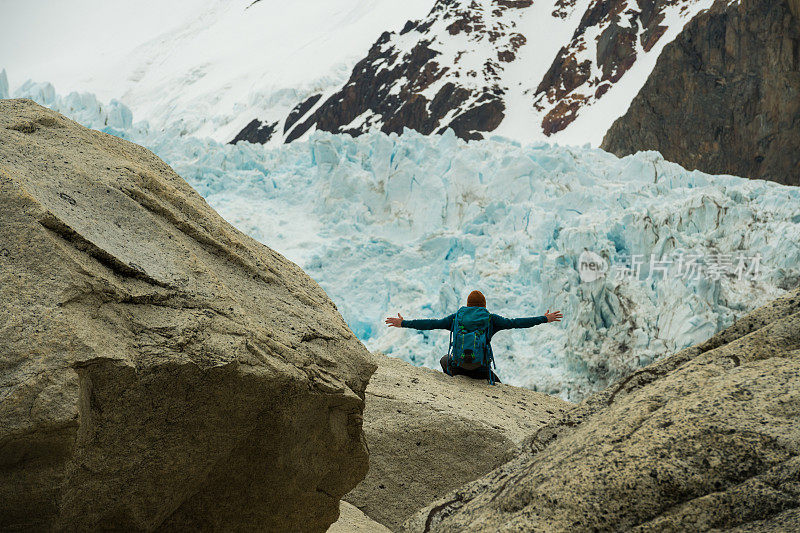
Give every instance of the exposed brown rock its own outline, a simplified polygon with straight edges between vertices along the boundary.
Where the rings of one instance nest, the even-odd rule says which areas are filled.
[[[646,53],[651,50],[668,29],[660,24],[665,20],[664,10],[679,0],[639,0],[633,5],[626,0],[596,0],[589,5],[569,43],[562,47],[534,93],[533,107],[540,110],[550,108],[543,119],[542,129],[547,136],[567,128],[577,117],[582,107],[603,96],[612,83],[619,81],[637,60],[636,45],[637,35]],[[599,28],[600,33],[596,40],[596,55],[587,59],[585,51],[594,47],[595,43],[587,41],[586,35]],[[553,16],[565,17],[568,10],[574,5],[568,2],[559,2]],[[593,63],[602,72],[601,76],[591,77]]]
[[[285,142],[292,142],[314,127],[319,130],[356,135],[375,129],[388,133],[401,133],[405,127],[428,134],[444,131],[449,126],[462,139],[482,139],[484,133],[495,129],[504,118],[505,106],[499,81],[502,68],[498,65],[516,60],[516,50],[526,42],[523,35],[510,31],[511,25],[504,22],[505,13],[531,7],[531,0],[505,0],[494,2],[490,17],[476,2],[451,2],[440,0],[434,6],[426,20],[407,23],[399,35],[415,32],[419,39],[409,52],[395,48],[392,43],[395,34],[384,33],[372,47],[366,57],[355,66],[348,82],[309,116],[291,129]],[[467,33],[473,41],[487,41],[495,50],[485,63],[482,72],[471,72],[469,78],[483,78],[487,83],[481,84],[461,79],[463,74],[449,65],[440,64],[439,53],[433,43],[437,36],[426,33],[437,20],[447,20],[446,35],[453,36]],[[447,80],[433,96],[422,93],[441,78]]]
[[[562,100],[545,116],[542,123],[542,127],[545,134],[549,135],[558,131],[565,129],[575,119],[583,101],[584,100]]]
[[[488,475],[453,492],[418,513],[405,523],[405,531],[767,531],[792,531],[800,524],[800,459],[800,287],[746,316],[705,342],[682,351],[642,369],[621,382],[593,396],[534,434],[525,444],[523,453]]]
[[[294,107],[287,117],[284,123],[284,133],[285,133],[310,111],[313,107],[320,99],[323,95],[318,93],[311,96]]]
[[[495,0],[496,5],[508,8],[519,9],[530,7],[533,3],[533,0]]]
[[[556,9],[550,14],[554,17],[561,18],[563,19],[566,18],[569,14],[575,7],[576,0],[556,0],[555,5]]]
[[[233,140],[231,140],[229,144],[235,144],[240,141],[247,141],[253,143],[264,144],[269,141],[277,128],[278,122],[275,122],[271,124],[264,122],[258,119],[254,119],[237,134]]]
[[[688,168],[715,174],[731,174],[752,178],[766,179],[792,185],[800,185],[800,22],[789,9],[797,9],[797,1],[742,0],[738,3],[718,0],[708,12],[702,13],[689,23],[675,40],[665,47],[654,70],[626,113],[611,126],[602,143],[603,148],[621,156],[643,150],[657,150],[666,158]]]
[[[579,63],[574,55],[570,55],[568,48],[562,48],[558,56],[558,60],[554,62],[545,74],[536,91],[538,93],[547,93],[553,101],[560,100],[584,83],[589,79],[591,71],[591,62],[587,60]]]
[[[798,20],[799,23],[800,21],[800,0],[787,0],[790,9],[795,16]]]
[[[476,479],[511,458],[522,440],[562,414],[571,404],[545,394],[506,385],[489,386],[484,380],[473,380],[463,377],[449,377],[441,372],[413,366],[401,360],[377,354],[375,358],[378,368],[367,389],[364,416],[364,430],[370,452],[370,467],[367,476],[345,499],[363,511],[372,519],[394,529],[415,511],[469,481]]]
[[[127,141],[85,128],[29,100],[1,100],[0,109],[0,343],[0,530],[71,531],[212,530],[323,531],[336,519],[339,499],[366,475],[367,455],[361,427],[363,392],[374,365],[322,289],[296,265],[230,226],[182,179],[152,153]]]
[[[610,25],[598,36],[597,53],[597,62],[603,73],[601,81],[617,82],[636,60],[635,42],[636,42],[638,28],[627,27],[623,28],[615,23]]]

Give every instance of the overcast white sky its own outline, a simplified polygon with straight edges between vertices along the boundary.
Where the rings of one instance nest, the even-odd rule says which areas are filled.
[[[255,117],[286,111],[307,96],[341,83],[383,31],[399,30],[407,20],[424,18],[436,0],[261,0],[253,6],[250,0],[0,0],[0,69],[6,69],[12,94],[26,79],[51,82],[62,96],[72,91],[93,92],[103,103],[115,98],[132,108],[134,119],[166,124],[182,120],[190,132],[226,140]]]
[[[108,0],[0,0],[0,68],[6,68],[12,88],[29,78],[56,83],[60,92],[80,88],[74,85],[82,77],[92,77],[92,69],[112,62],[128,53],[138,46],[181,23],[192,13],[207,8],[214,0],[140,0],[130,1]]]

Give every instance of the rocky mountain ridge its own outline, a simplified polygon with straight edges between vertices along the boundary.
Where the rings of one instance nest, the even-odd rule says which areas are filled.
[[[718,174],[729,174],[770,180],[789,185],[800,185],[800,12],[797,0],[772,2],[756,0],[725,1],[717,0],[711,9],[692,20],[676,40],[666,47],[650,77],[625,114],[616,121],[605,136],[601,147],[620,156],[643,150],[658,150],[666,158],[688,168]]]
[[[647,75],[665,42],[675,37],[687,21],[710,4],[710,0],[642,0],[634,4],[621,0],[582,0],[533,2],[529,0],[438,0],[426,18],[409,22],[397,33],[385,32],[355,67],[348,81],[334,94],[317,94],[298,104],[287,118],[254,119],[233,141],[268,142],[282,128],[285,142],[290,142],[315,129],[356,135],[373,130],[398,133],[407,127],[425,134],[440,133],[451,127],[461,139],[479,139],[491,132],[521,139],[554,135],[570,127],[578,117],[592,111],[592,128],[597,129],[597,142],[619,112],[620,101],[627,106]]]

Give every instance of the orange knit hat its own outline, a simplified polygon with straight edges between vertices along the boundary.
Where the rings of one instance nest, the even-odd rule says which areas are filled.
[[[467,307],[486,307],[486,301],[484,296],[481,292],[477,290],[473,290],[468,296],[467,301]]]

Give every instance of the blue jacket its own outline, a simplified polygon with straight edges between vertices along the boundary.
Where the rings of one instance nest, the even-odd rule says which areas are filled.
[[[547,322],[547,318],[543,315],[534,317],[527,317],[510,319],[494,314],[490,313],[491,325],[488,342],[496,332],[507,329],[522,328],[527,328]],[[419,330],[428,330],[439,329],[452,330],[455,313],[441,319],[430,319],[402,320],[401,327],[411,328]]]

